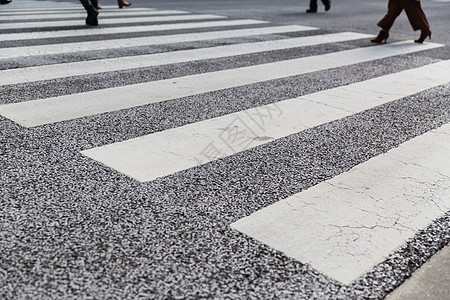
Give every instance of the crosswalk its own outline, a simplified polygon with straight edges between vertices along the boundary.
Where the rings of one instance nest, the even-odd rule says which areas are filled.
[[[444,46],[434,43],[415,44],[411,41],[398,41],[379,46],[361,45],[370,35],[354,32],[329,33],[311,26],[272,24],[264,20],[232,19],[222,15],[200,14],[179,10],[159,10],[155,8],[130,8],[119,12],[112,7],[105,6],[100,15],[98,28],[85,28],[83,7],[59,4],[54,5],[47,8],[5,8],[0,11],[0,117],[30,129],[94,117],[101,118],[120,111],[145,108],[162,103],[182,105],[187,98],[201,95],[207,106],[209,93],[257,86],[266,90],[279,81],[381,60],[435,49]],[[450,161],[447,154],[450,149],[450,131],[448,124],[410,140],[382,155],[377,156],[333,178],[284,199],[278,199],[274,204],[229,224],[232,228],[316,269],[339,282],[349,284],[367,272],[433,220],[442,216],[450,209]],[[325,124],[351,116],[450,83],[450,60],[441,60],[421,66],[294,97],[283,97],[255,107],[224,98],[223,102],[237,107],[234,113],[227,113],[129,139],[78,151],[94,164],[100,164],[144,184],[248,151]],[[72,78],[89,78],[106,74],[113,77],[121,71],[153,70],[154,66],[162,69],[178,64],[229,59],[244,61],[251,55],[262,57],[283,51],[279,59],[253,63],[235,67],[226,65],[218,68],[192,74],[60,95],[58,89]],[[11,96],[10,89],[56,82],[46,97],[21,101]],[[322,45],[334,45],[340,43],[346,46],[338,51],[290,58],[289,53]],[[47,58],[62,54],[72,56],[68,62],[53,62]],[[180,45],[185,46],[173,51],[155,50],[151,47]],[[92,57],[92,52],[105,54],[102,58]],[[130,49],[129,55],[123,55],[125,49]]]

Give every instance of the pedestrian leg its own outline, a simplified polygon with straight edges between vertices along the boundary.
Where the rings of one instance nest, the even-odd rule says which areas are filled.
[[[389,0],[388,5],[388,10],[386,14],[377,24],[380,27],[384,30],[388,32],[392,26],[396,18],[397,18],[404,8],[405,2],[411,1],[413,0]]]
[[[381,43],[386,42],[389,37],[389,31],[393,24],[395,20],[402,11],[404,7],[405,0],[393,0],[388,0],[388,10],[386,14],[377,24],[378,26],[382,28],[379,33],[377,37],[371,39],[371,42],[376,43]],[[406,0],[407,2],[412,0]]]
[[[407,15],[409,21],[414,31],[421,30],[421,34],[419,39],[415,40],[416,43],[422,43],[427,37],[431,38],[430,26],[423,10],[422,10],[420,1],[408,1],[405,7],[405,11]]]
[[[330,4],[331,4],[331,0],[322,0],[322,4],[323,3],[325,7],[325,11],[329,11],[331,7]]]
[[[97,26],[98,24],[97,15],[98,17],[98,11],[96,7],[91,1],[92,0],[80,0],[80,1],[84,7],[87,12],[86,24],[92,26]],[[97,1],[96,3],[98,4],[98,0]]]
[[[428,22],[424,12],[421,7],[420,1],[408,1],[405,6],[405,11],[407,15],[409,21],[414,31],[419,30],[429,30],[430,26]]]
[[[90,1],[94,7],[95,8],[98,10],[98,0],[90,0]]]
[[[309,9],[308,9],[305,11],[309,13],[313,13],[317,12],[317,0],[310,0],[310,1]]]

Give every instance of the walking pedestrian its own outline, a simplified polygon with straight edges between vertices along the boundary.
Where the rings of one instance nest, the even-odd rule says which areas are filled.
[[[306,10],[307,13],[316,13],[317,11],[317,0],[310,0],[309,9]],[[331,10],[330,9],[331,5],[330,7],[331,0],[321,0],[325,7],[325,11]]]
[[[0,4],[3,5],[8,4],[12,2],[12,0],[0,0]]]
[[[387,14],[376,24],[383,29],[381,29],[377,37],[373,38],[370,42],[377,43],[381,43],[386,42],[389,36],[389,31],[393,24],[395,20],[404,9],[407,15],[409,21],[414,31],[421,29],[421,33],[420,38],[414,41],[417,43],[422,43],[427,37],[431,38],[430,26],[425,15],[423,11],[419,0],[389,0],[388,5],[388,9]]]
[[[80,0],[81,3],[87,12],[86,25],[94,26],[98,26],[98,21],[97,17],[99,13],[98,12],[98,0]]]

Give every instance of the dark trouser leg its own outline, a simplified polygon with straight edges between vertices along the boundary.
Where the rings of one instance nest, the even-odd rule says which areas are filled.
[[[312,11],[317,11],[317,0],[310,0],[309,10],[310,9]]]
[[[91,1],[92,0],[80,0],[81,3],[84,7],[88,14],[86,19],[86,23],[87,25],[96,26],[98,25],[97,14],[98,16],[98,11],[96,7]]]
[[[95,8],[98,9],[98,0],[90,0],[90,1]]]
[[[404,0],[389,0],[388,5],[388,11],[386,15],[377,23],[378,26],[387,31],[389,31],[393,24],[395,20],[402,11],[404,7]],[[406,0],[409,1],[413,1],[411,0]]]
[[[93,8],[93,6],[90,0],[80,0],[80,2],[88,13],[89,12],[89,8],[90,10],[92,6]]]
[[[420,1],[407,1],[405,4],[405,11],[407,15],[409,21],[413,29],[413,30],[417,30],[428,31],[430,27],[424,12],[423,11],[421,7]]]
[[[324,4],[326,12],[327,11],[330,9],[330,2],[332,1],[328,0],[322,0],[323,5]]]

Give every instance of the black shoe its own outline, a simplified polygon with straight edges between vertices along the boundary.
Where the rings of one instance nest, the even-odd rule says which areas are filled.
[[[96,9],[88,9],[88,15],[86,19],[86,25],[94,26],[98,26],[98,21],[97,17],[99,13],[98,12]]]
[[[86,19],[86,25],[94,26],[98,26],[98,22],[97,15],[89,15],[88,13],[88,17]]]
[[[306,12],[309,13],[316,13],[317,11],[317,9],[307,9]]]
[[[325,5],[324,3],[325,7],[325,11],[329,11],[331,7],[331,1],[325,1]]]
[[[11,3],[13,1],[11,0],[0,0],[0,4],[2,5]]]

